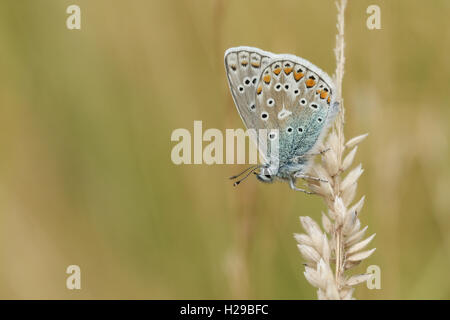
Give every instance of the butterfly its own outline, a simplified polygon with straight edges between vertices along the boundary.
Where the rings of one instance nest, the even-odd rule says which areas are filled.
[[[252,166],[241,173],[230,178],[235,179],[246,173],[243,179],[236,181],[234,185],[238,184],[252,173],[262,182],[272,182],[276,180],[287,181],[293,190],[310,193],[295,186],[297,178],[320,180],[306,175],[311,158],[317,154],[317,147],[339,111],[339,104],[335,99],[335,88],[332,80],[324,71],[305,59],[289,54],[276,54],[256,48],[241,46],[227,49],[224,56],[226,73],[231,93],[239,114],[247,129],[262,130],[268,131],[268,135],[259,135],[253,138],[265,163],[261,165]],[[273,144],[267,143],[267,139],[276,141],[276,153]]]

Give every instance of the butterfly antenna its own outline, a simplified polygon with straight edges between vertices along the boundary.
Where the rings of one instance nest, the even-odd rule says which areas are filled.
[[[234,182],[233,186],[237,186],[238,185],[254,172],[256,170],[260,168],[262,166],[257,166],[255,167],[251,170],[241,179],[235,182]]]
[[[245,170],[238,174],[229,178],[229,179],[233,180],[231,179],[235,179],[242,175],[246,172],[251,169],[253,170],[259,167],[260,166],[251,166],[245,169]]]

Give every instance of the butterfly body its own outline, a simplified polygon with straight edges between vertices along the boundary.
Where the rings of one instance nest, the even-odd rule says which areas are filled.
[[[225,64],[230,90],[239,113],[246,127],[257,131],[263,129],[269,131],[267,136],[258,135],[256,142],[265,162],[257,176],[260,181],[271,182],[277,179],[288,181],[293,189],[296,177],[305,173],[311,156],[327,129],[333,121],[339,109],[338,103],[334,101],[334,86],[329,76],[320,69],[305,59],[288,54],[275,54],[251,47],[237,47],[228,49],[225,53]],[[270,142],[276,140],[277,144],[276,153],[273,146]]]

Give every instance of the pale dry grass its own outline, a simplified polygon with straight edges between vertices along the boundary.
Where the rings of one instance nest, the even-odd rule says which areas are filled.
[[[361,229],[361,223],[358,217],[364,203],[364,196],[352,206],[357,188],[357,182],[363,171],[361,164],[346,174],[353,162],[357,149],[357,145],[366,138],[367,134],[361,135],[346,141],[344,135],[344,105],[342,97],[342,85],[345,61],[344,50],[344,14],[347,2],[346,0],[341,0],[337,3],[338,13],[336,44],[335,52],[337,64],[335,75],[335,81],[337,92],[337,99],[340,103],[340,110],[331,132],[322,148],[327,151],[323,153],[321,161],[313,164],[311,168],[313,174],[325,181],[313,181],[308,183],[311,190],[322,197],[327,205],[328,213],[322,213],[322,225],[324,232],[314,220],[306,216],[299,218],[306,234],[295,234],[299,250],[306,261],[304,274],[307,280],[318,289],[317,294],[319,299],[352,299],[355,285],[367,281],[371,275],[367,274],[348,276],[345,272],[354,267],[373,253],[376,249],[364,250],[376,234],[364,239],[367,226]]]

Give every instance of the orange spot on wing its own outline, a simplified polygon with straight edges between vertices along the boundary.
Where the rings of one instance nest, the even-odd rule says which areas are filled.
[[[325,99],[328,95],[328,93],[326,91],[322,90],[320,94],[320,98],[323,99]]]
[[[300,72],[295,72],[294,70],[294,78],[297,82],[298,81],[304,76],[304,74]]]
[[[307,79],[305,83],[308,88],[310,88],[314,86],[316,82],[312,79]]]
[[[236,65],[231,65],[231,68],[234,72],[236,69]]]
[[[252,62],[251,65],[256,68],[259,68],[260,66],[260,64],[255,62]]]
[[[277,68],[273,70],[273,73],[277,75],[279,75],[280,71],[281,73],[281,68]]]
[[[271,79],[271,76],[269,75],[265,75],[263,79],[263,81],[267,84],[269,84]]]
[[[257,89],[257,93],[258,95],[262,92],[262,88],[260,85]]]
[[[327,103],[330,104],[331,100],[331,96],[329,96],[327,100]]]
[[[288,67],[284,68],[284,71],[286,75],[288,75],[292,72],[293,68],[291,67]]]
[[[244,60],[244,61],[241,62],[241,65],[245,67],[246,65],[247,67],[248,62]]]

